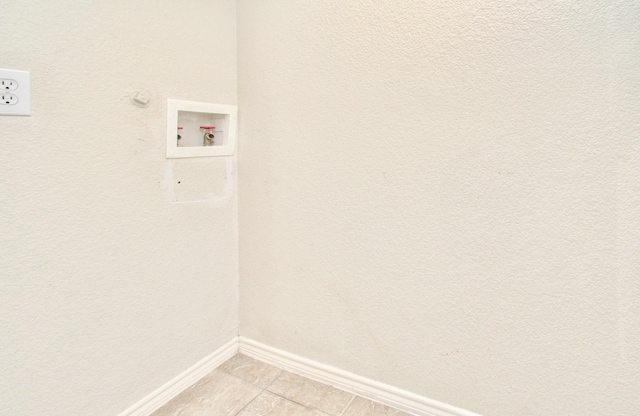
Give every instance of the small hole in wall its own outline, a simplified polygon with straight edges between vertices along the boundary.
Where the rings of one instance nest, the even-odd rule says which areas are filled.
[[[178,184],[181,184],[181,181],[178,181]]]

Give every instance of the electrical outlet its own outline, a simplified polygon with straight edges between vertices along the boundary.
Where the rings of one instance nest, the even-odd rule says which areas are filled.
[[[12,79],[0,79],[0,91],[12,91],[17,89],[19,85],[17,81]]]
[[[0,69],[0,115],[31,115],[30,77],[30,73],[26,71]]]
[[[17,105],[19,101],[18,97],[16,95],[7,93],[6,94],[2,94],[0,97],[0,105]]]

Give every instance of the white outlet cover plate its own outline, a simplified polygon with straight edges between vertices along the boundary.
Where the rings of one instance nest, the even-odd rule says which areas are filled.
[[[27,116],[31,116],[31,102],[30,79],[30,72],[17,70],[0,69],[0,80],[11,80],[16,81],[18,85],[16,89],[10,90],[0,90],[0,96],[4,94],[10,94],[15,97],[17,97],[18,102],[13,105],[0,102],[0,115]]]
[[[173,158],[205,157],[212,156],[229,156],[234,154],[236,142],[237,110],[237,106],[219,104],[187,101],[168,99],[167,104],[167,141],[166,158]],[[178,147],[176,138],[179,112],[207,113],[228,116],[228,126],[227,139],[225,145],[215,146]]]

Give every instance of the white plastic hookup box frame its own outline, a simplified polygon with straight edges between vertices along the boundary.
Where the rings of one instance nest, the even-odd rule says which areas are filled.
[[[208,103],[168,99],[167,104],[167,137],[166,158],[185,158],[194,157],[227,156],[233,155],[236,147],[237,113],[237,106]],[[223,118],[224,129],[223,134],[224,138],[221,144],[216,144],[212,146],[178,146],[177,136],[179,123],[180,113],[189,113],[205,117],[209,115],[219,118]],[[203,132],[187,131],[182,130],[180,135],[189,134],[198,134],[202,137]]]

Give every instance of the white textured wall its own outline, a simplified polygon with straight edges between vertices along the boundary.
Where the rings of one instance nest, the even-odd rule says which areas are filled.
[[[272,345],[352,372],[487,415],[632,415],[640,410],[640,126],[640,4],[636,1],[551,1],[519,2],[358,1],[238,0],[240,134],[240,196],[241,334]]]
[[[168,97],[236,105],[236,53],[235,4],[234,0],[48,1],[2,1],[0,17],[0,67],[31,71],[33,116],[26,118],[0,116],[0,415],[115,415],[231,339],[237,332],[237,257],[234,159],[165,160],[165,103]],[[137,108],[129,102],[128,93],[135,88],[146,88],[154,96],[149,108]]]

